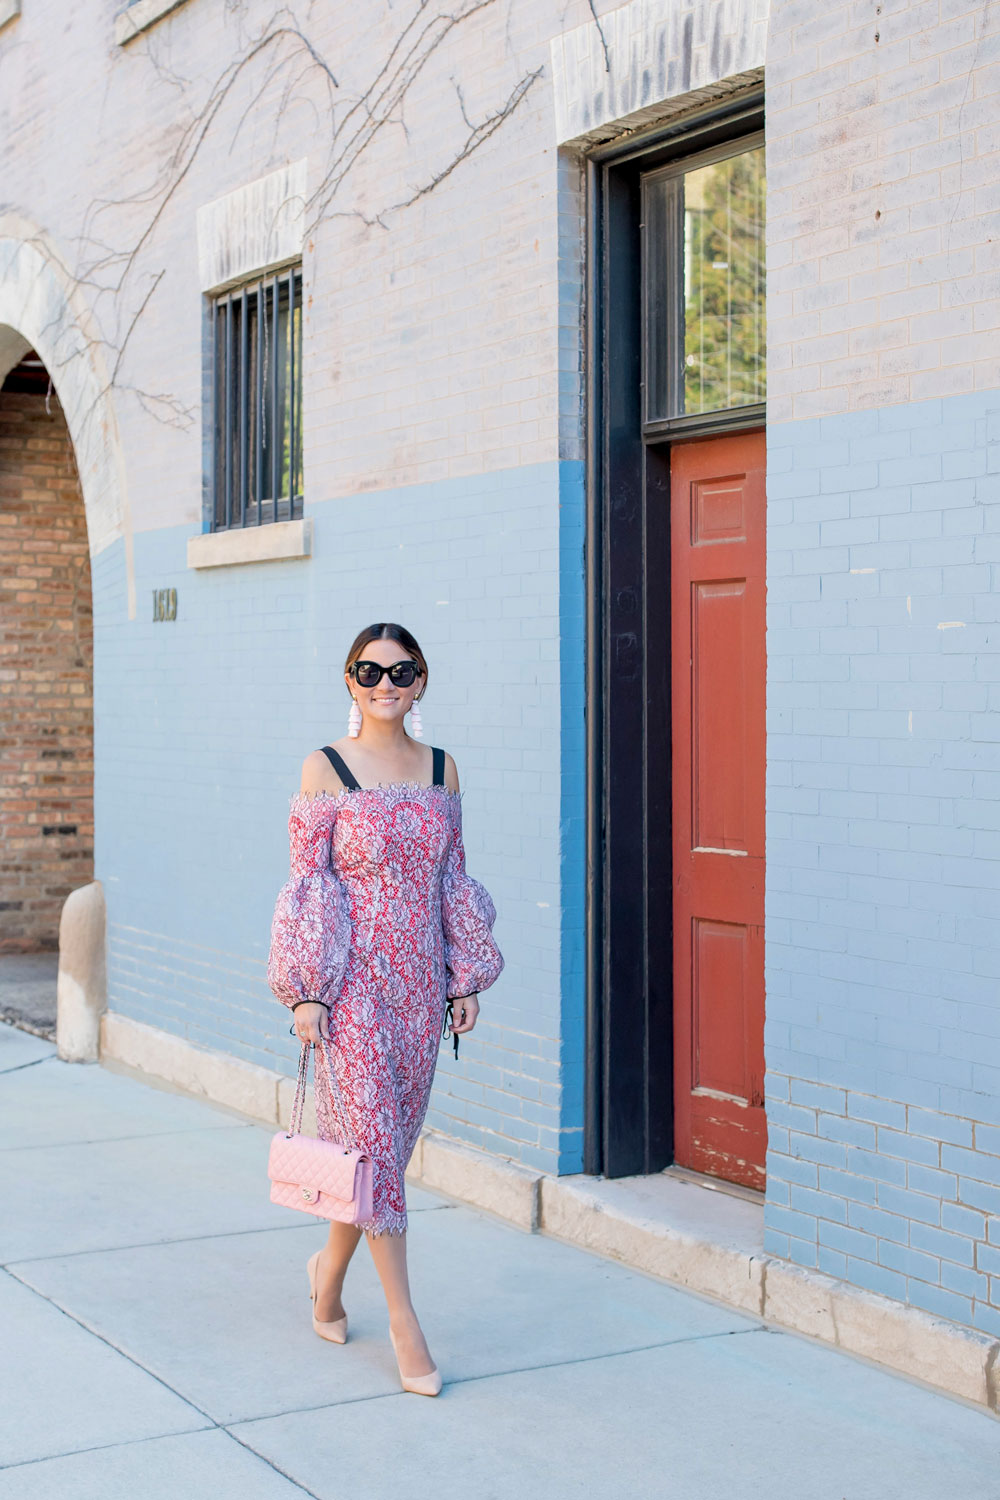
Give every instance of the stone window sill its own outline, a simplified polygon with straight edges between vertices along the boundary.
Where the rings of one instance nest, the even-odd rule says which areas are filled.
[[[309,557],[312,549],[312,518],[289,520],[210,533],[202,533],[188,538],[187,567],[197,569]]]
[[[0,27],[5,26],[9,21],[13,20],[19,16],[21,12],[21,0],[0,0]]]
[[[114,19],[114,35],[116,43],[120,46],[125,44],[157,21],[183,4],[186,0],[137,0],[137,2],[121,12]]]

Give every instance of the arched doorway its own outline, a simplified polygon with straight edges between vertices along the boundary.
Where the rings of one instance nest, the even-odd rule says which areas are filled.
[[[103,341],[87,296],[44,226],[14,208],[0,215],[0,409],[9,413],[7,465],[0,502],[0,551],[12,572],[0,582],[0,618],[12,618],[19,595],[35,594],[40,631],[58,621],[47,644],[62,649],[61,671],[32,678],[33,666],[1,660],[0,690],[0,778],[4,815],[22,814],[38,832],[11,837],[11,827],[0,827],[0,1014],[11,999],[20,1023],[34,1029],[25,1013],[37,996],[30,965],[48,964],[47,1003],[53,1013],[59,908],[68,891],[101,876],[94,868],[93,769],[95,755],[92,693],[89,559],[120,545],[128,621],[136,617],[134,565],[123,451]],[[60,496],[65,534],[37,538],[14,562],[14,535],[48,483]],[[39,731],[34,758],[19,761],[5,705],[24,695]],[[31,642],[6,640],[8,659],[31,654]],[[34,873],[31,885],[15,888],[26,867]],[[40,730],[55,723],[57,734],[43,741]],[[55,708],[46,721],[41,711],[46,697]],[[41,455],[38,472],[31,472],[31,453]],[[40,858],[44,839],[56,853]],[[21,789],[37,793],[32,817],[29,797]],[[53,607],[46,615],[43,602],[48,593]]]
[[[0,389],[0,810],[0,1007],[24,1020],[45,1023],[50,1010],[54,1016],[55,971],[61,906],[70,891],[94,879],[93,770],[94,766],[92,597],[87,521],[71,436],[57,395],[40,358],[29,350],[7,375]]]

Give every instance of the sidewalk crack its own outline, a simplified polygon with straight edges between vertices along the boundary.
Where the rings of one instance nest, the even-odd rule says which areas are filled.
[[[770,1329],[758,1327],[723,1330],[714,1333],[685,1336],[621,1350],[613,1350],[521,1367],[488,1371],[483,1374],[451,1377],[445,1383],[445,1387],[580,1365],[703,1341],[754,1334],[770,1334]],[[248,1426],[258,1422],[276,1421],[282,1418],[321,1411],[340,1406],[392,1399],[406,1393],[394,1390],[284,1410],[238,1420],[233,1426]]]
[[[55,1251],[36,1255],[19,1255],[0,1262],[0,1267],[16,1274],[12,1268],[46,1262],[95,1255],[103,1256],[140,1250],[163,1248],[214,1240],[221,1240],[250,1235],[284,1232],[291,1233],[315,1230],[317,1222],[311,1219],[307,1222],[265,1225],[240,1229],[231,1229],[142,1242],[89,1247],[84,1249]],[[436,1212],[451,1205],[443,1204],[420,1208],[410,1208],[411,1214]]]
[[[132,1141],[147,1141],[175,1135],[196,1133],[210,1130],[214,1133],[220,1133],[232,1129],[244,1130],[252,1127],[251,1123],[236,1122],[229,1126],[200,1126],[196,1125],[160,1131],[80,1140],[64,1140],[0,1147],[0,1155],[16,1151],[71,1149],[90,1146],[101,1146]],[[25,1063],[25,1067],[34,1065]]]
[[[251,1446],[229,1430],[226,1424],[215,1419],[166,1380],[104,1334],[36,1288],[28,1286],[9,1271],[11,1278],[47,1303],[60,1313],[168,1391],[192,1411],[204,1419],[206,1426],[188,1430],[192,1432],[212,1430],[223,1432],[312,1500],[322,1499],[264,1455],[257,1453]],[[88,1448],[26,1461],[31,1464],[42,1462],[51,1457],[72,1457],[77,1453],[129,1446],[125,1443],[110,1443]],[[157,1439],[186,1435],[182,1432],[156,1434]],[[8,1465],[0,1467],[15,1468],[24,1465]],[[154,1440],[147,1438],[132,1441],[142,1442]]]
[[[0,1076],[6,1076],[7,1074],[33,1067],[52,1060],[50,1057],[41,1057],[28,1062],[6,1068],[0,1069]]]

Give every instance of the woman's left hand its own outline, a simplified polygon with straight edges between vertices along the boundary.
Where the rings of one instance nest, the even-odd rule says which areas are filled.
[[[451,1003],[453,1020],[450,1029],[450,1034],[463,1034],[472,1030],[476,1023],[479,1013],[479,1002],[477,994],[472,994],[467,996],[453,999]]]

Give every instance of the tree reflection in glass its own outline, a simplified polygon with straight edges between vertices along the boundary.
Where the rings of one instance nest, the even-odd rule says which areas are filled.
[[[759,147],[684,174],[683,249],[684,364],[683,371],[683,412],[689,414],[753,404],[765,400],[765,342],[764,245],[765,184],[764,147]]]

